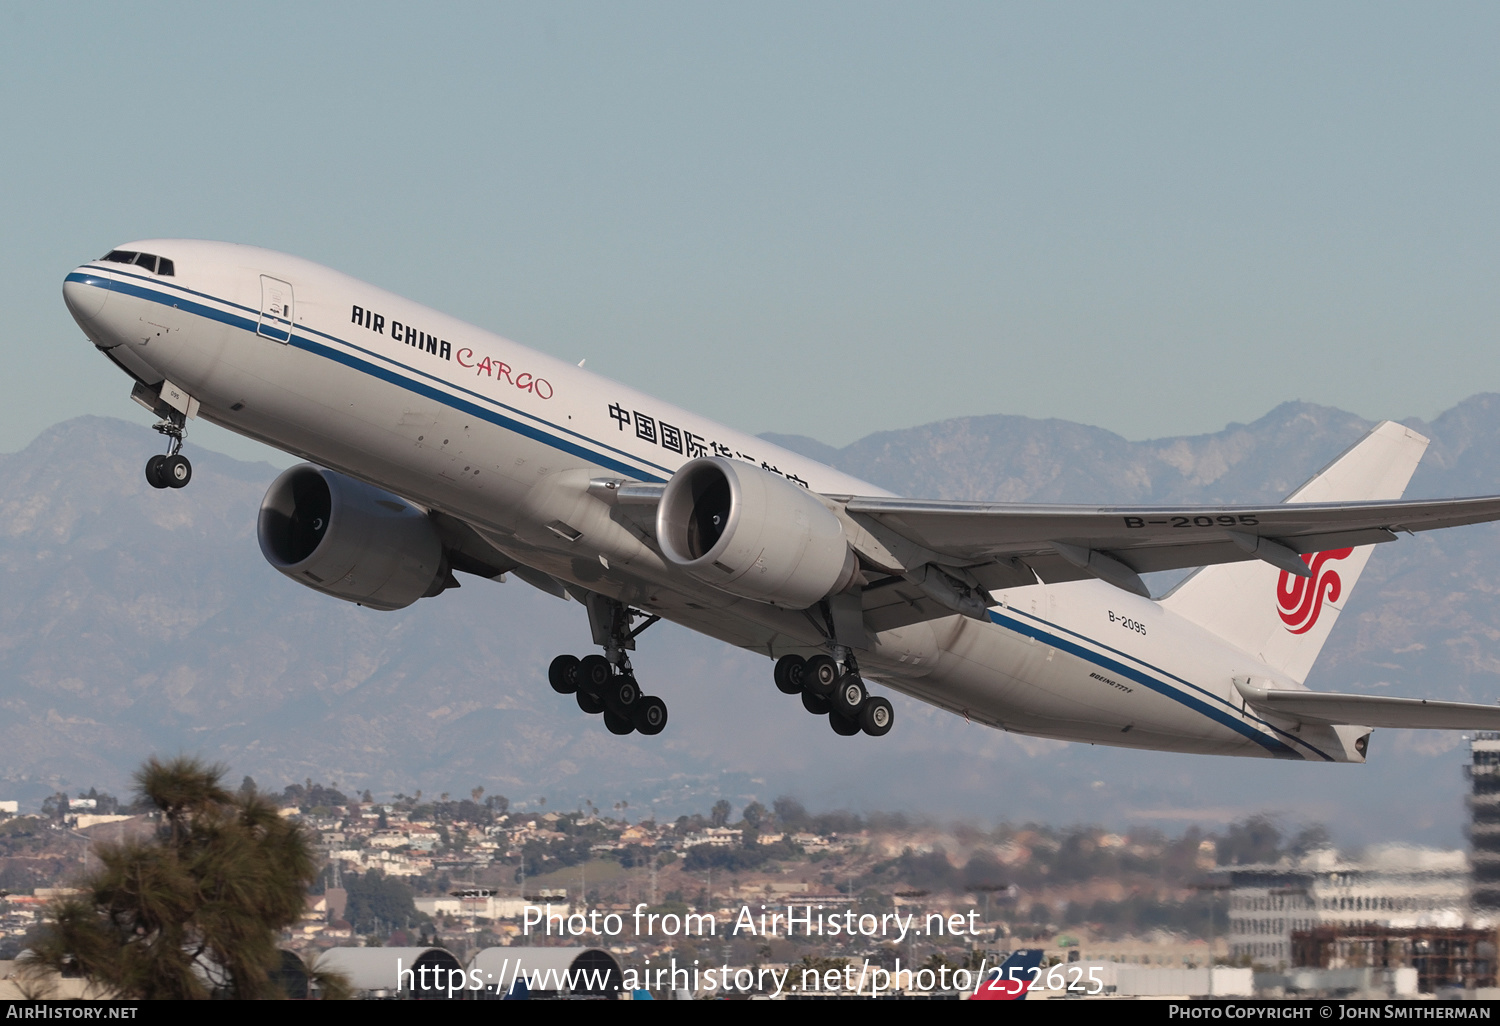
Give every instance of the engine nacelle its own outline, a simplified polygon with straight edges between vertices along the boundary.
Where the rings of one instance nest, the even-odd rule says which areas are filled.
[[[780,476],[749,465],[715,457],[691,460],[675,473],[664,490],[657,512],[656,537],[665,557],[700,581],[729,593],[791,609],[804,609],[850,584],[858,566],[839,519],[811,493]]]
[[[437,528],[425,513],[394,494],[312,464],[302,464],[286,470],[271,484],[259,512],[258,539],[262,553],[272,566],[295,581],[329,595],[375,609],[394,610],[440,592],[450,578]]]

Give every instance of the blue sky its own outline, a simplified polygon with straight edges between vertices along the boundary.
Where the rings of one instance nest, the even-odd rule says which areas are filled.
[[[1500,167],[1500,7],[1366,4],[928,4],[0,5],[0,226],[9,401],[0,406],[0,451],[20,448],[45,425],[85,412],[148,418],[128,402],[125,378],[89,349],[60,302],[61,279],[71,267],[133,237],[194,236],[254,243],[315,259],[753,432],[794,431],[842,445],[868,433],[962,415],[999,412],[1085,421],[1137,438],[1210,431],[1299,397],[1373,417],[1431,416],[1471,393],[1500,388],[1497,171]],[[202,427],[195,441],[246,456],[258,449]]]

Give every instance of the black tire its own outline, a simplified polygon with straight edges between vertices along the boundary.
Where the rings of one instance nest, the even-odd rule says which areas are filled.
[[[667,705],[659,698],[652,696],[642,696],[634,705],[631,716],[637,731],[644,735],[651,736],[661,733],[668,721]]]
[[[578,674],[580,661],[577,657],[565,654],[557,656],[549,666],[548,675],[549,683],[554,691],[560,694],[574,694],[578,689]]]
[[[840,675],[837,664],[830,656],[820,655],[807,659],[803,682],[803,690],[825,698],[832,694]]]
[[[634,707],[642,697],[639,687],[632,674],[627,673],[615,676],[601,692],[608,708],[619,716],[630,718]]]
[[[834,732],[841,736],[853,736],[859,734],[861,729],[858,723],[843,716],[832,710],[828,715],[829,722]]]
[[[618,715],[607,709],[603,713],[606,727],[613,735],[627,735],[635,731],[635,723],[628,717]]]
[[[775,665],[773,676],[777,689],[787,695],[802,694],[807,661],[798,655],[790,654],[780,658]]]
[[[587,714],[596,715],[606,711],[606,704],[603,698],[592,692],[587,691],[580,688],[575,694],[575,698],[580,709]]]
[[[611,665],[602,655],[590,655],[581,659],[577,677],[577,685],[580,690],[600,694],[609,682],[613,672]]]
[[[858,722],[860,711],[868,696],[867,690],[857,674],[849,673],[840,678],[831,697],[833,710],[852,721]]]
[[[192,475],[191,465],[187,458],[180,455],[166,456],[160,467],[159,475],[169,488],[183,488],[190,482]]]
[[[892,705],[887,699],[877,696],[871,696],[860,711],[859,726],[869,736],[879,737],[889,733],[893,725],[894,714]]]
[[[168,483],[162,475],[161,468],[167,457],[161,454],[149,457],[145,469],[145,476],[149,485],[156,489],[164,489],[168,487]]]
[[[804,691],[801,696],[804,707],[808,712],[816,716],[826,715],[832,710],[832,702],[828,697],[816,695],[809,691]]]

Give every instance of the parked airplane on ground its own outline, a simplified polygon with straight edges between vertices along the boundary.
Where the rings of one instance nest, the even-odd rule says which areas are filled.
[[[188,422],[198,416],[311,461],[287,470],[270,486],[259,515],[260,548],[274,568],[318,592],[388,611],[458,586],[454,572],[496,579],[507,573],[585,607],[597,655],[557,657],[549,682],[618,734],[661,732],[668,709],[637,686],[628,655],[642,631],[662,617],[775,659],[774,683],[842,735],[888,733],[895,717],[890,701],[867,690],[871,680],[993,727],[1051,738],[1149,749],[1329,761],[1364,761],[1371,727],[1500,728],[1500,707],[1307,691],[1303,682],[1375,545],[1412,532],[1500,519],[1500,497],[1397,503],[1427,444],[1416,432],[1386,421],[1280,505],[1161,508],[1050,506],[902,499],[782,449],[322,267],[267,250],[204,241],[156,240],[131,243],[66,275],[67,308],[95,346],[135,381],[132,397],[156,414],[169,447],[145,467],[153,487],[184,487],[192,470],[180,450]],[[1140,573],[1200,567],[1160,601],[1151,599]]]
[[[1043,949],[1021,949],[1014,952],[999,966],[986,973],[987,979],[975,989],[972,1000],[1025,1000],[1027,994],[1041,975],[1041,965],[1045,953]],[[1056,989],[1067,989],[1069,982],[1080,993],[1098,993],[1103,991],[1101,984],[1096,991],[1090,991],[1082,973],[1077,973],[1070,982],[1065,970],[1063,975],[1063,986]]]

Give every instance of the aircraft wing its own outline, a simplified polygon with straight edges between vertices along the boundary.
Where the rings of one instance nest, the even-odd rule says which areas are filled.
[[[1096,577],[1137,594],[1148,594],[1139,574],[1259,558],[1297,576],[1310,575],[1301,555],[1394,540],[1398,534],[1500,520],[1500,496],[1461,499],[1400,502],[1287,503],[1270,506],[1097,507],[850,497],[844,504],[844,512],[882,541],[892,536],[933,556],[925,562],[968,568],[983,581],[986,565],[1032,570],[1045,583]]]
[[[1348,724],[1375,727],[1421,729],[1500,730],[1500,706],[1390,697],[1262,688],[1236,679],[1235,685],[1248,704],[1258,709],[1305,722],[1331,725]]]
[[[1298,577],[1311,576],[1304,554],[1392,541],[1400,534],[1500,520],[1500,496],[1422,501],[1289,502],[1267,505],[1141,507],[1026,504],[833,495],[826,497],[841,513],[849,539],[870,579],[861,596],[867,627],[878,632],[956,612],[984,620],[993,590],[1095,578],[1146,597],[1142,573],[1259,559]],[[591,488],[649,533],[664,485],[601,479]]]

